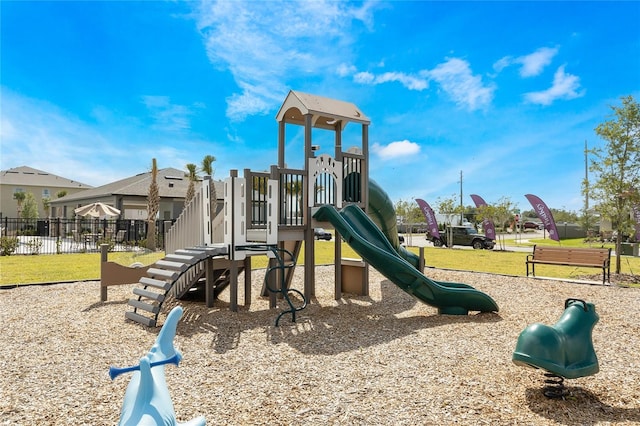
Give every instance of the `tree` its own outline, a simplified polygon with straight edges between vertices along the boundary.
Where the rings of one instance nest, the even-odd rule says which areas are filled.
[[[32,192],[26,192],[24,200],[22,204],[21,218],[26,219],[37,219],[39,215],[38,214],[38,208],[37,203],[35,197]]]
[[[189,204],[190,201],[194,198],[195,194],[195,182],[197,179],[196,171],[197,167],[194,163],[190,163],[185,166],[188,172],[184,175],[189,178],[189,184],[185,198],[185,206]]]
[[[303,179],[296,179],[286,182],[284,186],[285,194],[287,197],[287,205],[292,204],[290,207],[291,209],[295,206],[297,211],[295,216],[299,217],[303,216],[304,209],[303,198]]]
[[[206,155],[203,159],[201,163],[201,171],[208,175],[212,177],[214,173],[213,164],[216,160],[215,156],[210,155]]]
[[[479,207],[478,210],[478,215],[480,219],[487,219],[493,221],[496,231],[496,237],[500,247],[500,250],[505,250],[506,248],[504,237],[505,229],[506,225],[514,218],[514,212],[515,206],[512,202],[509,197],[502,197],[497,203]]]
[[[394,207],[397,217],[401,219],[401,223],[409,226],[407,228],[409,233],[411,233],[414,224],[420,223],[424,222],[424,216],[420,208],[417,203],[413,200],[411,201],[407,201],[400,199],[395,205]]]
[[[50,205],[51,199],[48,197],[43,197],[42,199],[43,209],[47,218],[50,216],[50,210],[51,206]]]
[[[210,155],[206,155],[203,159],[201,164],[201,168],[202,172],[211,177],[210,200],[210,205],[211,219],[213,220],[217,213],[217,193],[214,182],[213,177],[215,171],[213,167],[213,163],[217,160],[214,156]]]
[[[452,242],[453,240],[453,230],[451,226],[453,218],[462,214],[462,209],[456,198],[455,194],[447,198],[438,198],[436,201],[436,207],[439,213],[445,216],[446,225],[445,229],[448,233],[447,237],[447,241]],[[448,244],[448,248],[452,248],[452,244]]]
[[[562,209],[550,208],[550,210],[556,223],[564,222],[573,223],[577,223],[579,220],[579,215],[575,212],[569,211]]]
[[[56,196],[57,198],[61,198],[67,195],[67,191],[65,190],[61,190],[57,192]]]
[[[147,205],[148,216],[147,221],[148,225],[147,230],[147,236],[146,240],[148,249],[154,251],[156,250],[156,220],[159,209],[160,197],[157,182],[157,163],[155,158],[152,159],[151,182],[148,192]]]
[[[590,196],[598,202],[596,208],[602,216],[610,218],[618,236],[616,240],[616,273],[620,273],[621,267],[621,237],[630,232],[632,224],[630,211],[632,206],[640,202],[640,104],[631,96],[621,97],[622,107],[612,106],[613,114],[610,119],[598,125],[595,129],[595,133],[606,142],[604,146],[595,148],[590,151],[594,157],[591,162],[590,170],[596,174],[595,183],[588,188]],[[583,192],[588,189],[583,186]]]
[[[555,221],[558,222],[562,222],[577,223],[580,218],[577,213],[572,211],[568,211],[564,209],[550,208],[549,210],[551,211]],[[533,210],[524,210],[521,214],[521,218],[538,218],[538,214]]]
[[[23,201],[24,203],[27,194],[22,191],[16,191],[18,192],[14,192],[13,197],[17,202],[17,217],[21,217]]]

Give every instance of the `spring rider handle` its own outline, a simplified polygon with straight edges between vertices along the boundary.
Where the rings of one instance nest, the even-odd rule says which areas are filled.
[[[112,366],[109,369],[109,377],[113,380],[120,375],[128,372],[140,370],[140,365],[138,365],[120,368]],[[151,368],[162,365],[169,364],[175,364],[177,367],[182,357],[178,354],[174,354],[173,356],[168,358],[164,360],[159,361],[150,363]]]

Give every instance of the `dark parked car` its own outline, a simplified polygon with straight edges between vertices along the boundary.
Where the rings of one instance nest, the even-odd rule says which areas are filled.
[[[453,235],[453,245],[471,246],[475,249],[493,249],[495,245],[494,241],[479,233],[473,227],[459,226],[455,226],[451,228]],[[448,246],[447,237],[448,239],[449,230],[448,228],[440,232],[440,240],[429,235],[426,237],[437,247]]]
[[[530,229],[537,230],[541,230],[543,229],[543,225],[544,224],[535,222],[529,221],[527,221],[522,224],[524,230]]]
[[[332,238],[332,234],[326,231],[322,228],[315,228],[314,231],[315,238],[318,240],[322,239],[325,240],[330,241]]]

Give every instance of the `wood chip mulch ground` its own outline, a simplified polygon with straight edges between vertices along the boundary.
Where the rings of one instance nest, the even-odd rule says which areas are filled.
[[[177,302],[186,309],[174,341],[185,357],[179,367],[167,366],[166,377],[177,416],[181,422],[203,414],[208,424],[251,425],[483,425],[583,425],[640,424],[640,289],[611,285],[588,285],[559,281],[429,269],[426,274],[435,280],[465,282],[495,298],[501,312],[459,316],[437,315],[437,309],[416,301],[374,270],[370,269],[370,295],[334,299],[332,266],[318,266],[316,296],[293,324],[286,315],[276,329],[274,322],[282,307],[269,311],[268,300],[258,296],[262,285],[261,271],[254,272],[253,303],[236,313],[228,311],[228,290],[212,309],[199,302],[173,301],[163,308],[160,322]],[[0,425],[116,425],[130,375],[109,380],[108,367],[136,364],[153,343],[160,328],[150,329],[123,319],[133,285],[110,287],[108,302],[99,302],[99,282],[20,287],[0,292]],[[537,322],[552,325],[561,317],[567,297],[594,303],[601,319],[592,332],[601,371],[593,376],[564,381],[570,393],[565,399],[551,400],[542,395],[543,371],[513,365],[511,358],[519,334],[527,325]],[[295,274],[294,287],[302,290],[303,269]]]

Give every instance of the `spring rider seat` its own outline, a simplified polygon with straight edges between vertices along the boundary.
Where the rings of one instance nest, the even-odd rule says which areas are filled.
[[[519,336],[511,359],[515,364],[545,370],[546,379],[543,394],[549,398],[561,398],[565,396],[564,379],[572,379],[594,375],[599,371],[599,365],[592,341],[592,331],[599,318],[595,310],[595,305],[579,299],[570,298],[565,301],[565,310],[560,319],[553,326],[537,323],[527,326]]]
[[[173,345],[178,322],[184,310],[179,306],[172,309],[158,335],[155,343],[147,354],[140,359],[139,365],[121,368],[110,367],[109,374],[112,380],[124,373],[134,371],[126,391],[118,425],[142,425],[156,426],[163,425],[202,426],[206,424],[204,416],[199,417],[185,423],[177,422],[174,408],[165,379],[164,366],[171,363],[178,365],[182,358],[181,353]]]

